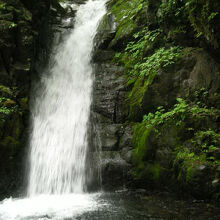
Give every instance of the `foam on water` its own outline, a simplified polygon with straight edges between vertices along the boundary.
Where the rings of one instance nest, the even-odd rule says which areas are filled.
[[[85,212],[88,212],[99,208],[101,206],[96,201],[100,194],[80,194],[58,195],[41,195],[30,198],[18,199],[6,199],[0,203],[0,220],[25,220],[29,219],[33,220],[36,219],[40,220],[46,219],[61,220],[67,218],[73,219],[77,216]]]

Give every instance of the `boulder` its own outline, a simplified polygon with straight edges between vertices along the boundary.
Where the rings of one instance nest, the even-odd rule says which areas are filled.
[[[101,171],[102,179],[102,185],[104,189],[108,190],[112,190],[117,188],[121,188],[125,186],[128,178],[128,171],[130,167],[130,166],[126,161],[121,158],[120,153],[116,151],[112,151],[108,152],[109,151],[105,151],[101,152],[101,161],[102,173]]]
[[[215,94],[220,90],[220,66],[205,50],[198,48],[185,48],[183,52],[183,56],[180,62],[173,67],[158,71],[156,76],[154,79],[152,84],[146,86],[145,84],[136,85],[135,89],[133,92],[141,95],[138,100],[138,103],[134,104],[130,111],[133,112],[140,112],[144,113],[153,112],[157,109],[158,106],[163,106],[166,108],[173,106],[176,102],[176,98],[181,97],[185,97],[192,98],[196,91],[203,89],[209,93],[208,101],[215,106],[220,106],[219,99],[214,98]],[[140,120],[142,119],[140,115],[137,118],[137,114],[134,115],[130,114],[132,120]],[[144,91],[141,93],[138,91]],[[134,99],[132,95],[131,99]],[[128,101],[132,103],[132,100]]]

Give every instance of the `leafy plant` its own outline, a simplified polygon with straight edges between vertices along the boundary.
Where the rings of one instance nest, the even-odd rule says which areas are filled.
[[[11,100],[5,97],[0,97],[0,113],[7,115],[8,115],[17,110],[17,106],[9,107],[8,107],[3,104],[8,101],[12,101]]]
[[[9,27],[10,29],[17,26],[14,22],[11,22],[9,25]]]
[[[12,111],[12,110],[6,107],[0,107],[0,113],[6,114],[7,115],[11,113]]]
[[[145,58],[144,57],[144,62],[140,64],[138,69],[140,74],[140,75],[144,75],[146,76],[150,75],[150,74],[154,76],[159,69],[168,67],[168,66],[176,63],[181,56],[181,48],[179,47],[172,47],[168,49],[162,48],[158,49],[152,56]]]
[[[160,125],[167,122],[169,120],[173,120],[175,121],[177,126],[181,124],[189,113],[190,112],[190,108],[186,101],[180,98],[177,99],[177,104],[175,104],[173,109],[169,111],[165,112],[165,109],[161,106],[162,107],[158,107],[157,111],[154,113],[149,113],[149,114],[144,116],[143,118],[143,122],[146,122],[146,125],[147,127]]]
[[[0,10],[5,10],[6,8],[6,3],[0,3]]]

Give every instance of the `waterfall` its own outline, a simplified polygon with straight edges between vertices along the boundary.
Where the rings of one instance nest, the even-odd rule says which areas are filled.
[[[106,204],[98,202],[99,193],[91,194],[85,193],[86,183],[86,159],[88,148],[88,142],[87,138],[93,82],[91,58],[93,47],[93,40],[100,20],[106,12],[105,6],[106,0],[89,0],[84,4],[79,6],[76,15],[74,28],[61,44],[57,46],[55,51],[50,58],[49,67],[42,74],[38,89],[34,91],[35,95],[31,109],[31,119],[32,131],[30,136],[29,171],[27,191],[27,197],[23,198],[9,198],[0,202],[0,219],[14,220],[33,219],[52,219],[57,220],[70,219],[74,219],[78,216],[89,211],[96,210]]]
[[[50,68],[49,72],[43,74],[41,81],[41,90],[34,100],[34,105],[31,111],[32,131],[30,139],[30,155],[29,161],[30,167],[27,192],[30,197],[41,194],[60,194],[81,193],[85,190],[86,160],[86,155],[88,147],[87,136],[87,129],[90,112],[91,98],[93,80],[92,71],[92,67],[90,63],[93,46],[93,40],[100,20],[106,12],[104,0],[90,0],[85,4],[81,5],[78,10],[76,16],[74,29],[63,43],[56,49],[56,53],[51,59],[52,66]]]

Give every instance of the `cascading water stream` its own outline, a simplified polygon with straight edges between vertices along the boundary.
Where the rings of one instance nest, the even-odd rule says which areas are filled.
[[[48,74],[42,78],[42,89],[40,94],[36,99],[34,108],[32,114],[33,131],[31,136],[30,145],[30,171],[28,187],[28,195],[33,196],[39,194],[59,194],[82,193],[84,190],[86,166],[87,138],[87,128],[90,112],[91,97],[93,77],[92,76],[92,68],[90,63],[93,46],[93,39],[96,33],[97,26],[100,20],[105,13],[105,1],[99,0],[94,1],[90,0],[85,4],[81,6],[77,12],[75,26],[73,31],[63,44],[57,48],[57,52],[53,60],[53,65]]]

